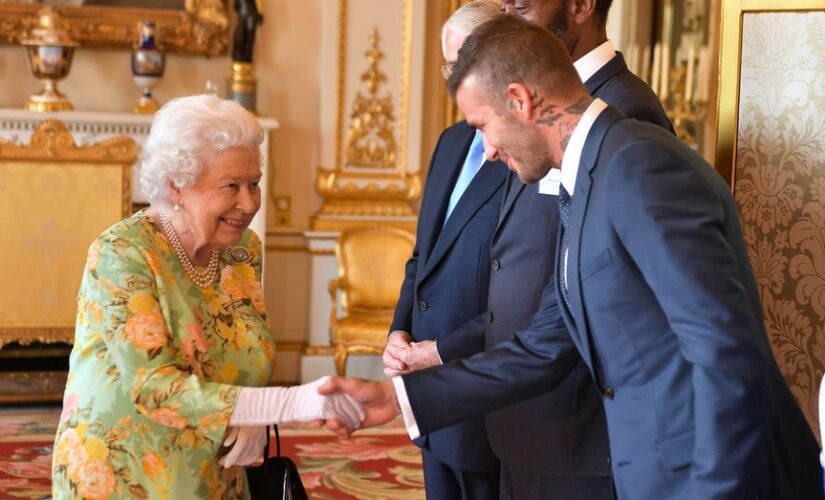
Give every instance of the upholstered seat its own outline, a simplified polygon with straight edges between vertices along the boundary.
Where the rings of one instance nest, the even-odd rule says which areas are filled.
[[[406,261],[411,257],[414,245],[414,235],[398,229],[386,227],[347,230],[340,237],[336,245],[336,254],[339,265],[339,278],[332,280],[329,285],[332,302],[330,318],[330,341],[335,350],[334,354],[337,373],[344,376],[349,353],[381,354],[384,348],[394,309],[403,279]],[[340,312],[338,297],[340,291]]]
[[[0,253],[0,273],[4,278],[0,283],[0,348],[10,343],[26,346],[32,343],[73,342],[78,290],[89,246],[102,231],[131,212],[131,167],[137,156],[137,145],[129,137],[116,137],[91,146],[78,147],[64,124],[56,120],[47,120],[38,124],[28,145],[19,145],[0,140]],[[16,385],[17,394],[8,397],[18,400],[34,400],[60,398],[63,389],[43,378],[34,378],[27,373],[25,379],[35,381]],[[0,401],[5,401],[4,395],[0,393]]]

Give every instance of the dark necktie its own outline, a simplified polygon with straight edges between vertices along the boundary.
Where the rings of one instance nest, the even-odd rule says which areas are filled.
[[[562,184],[559,184],[559,211],[562,228],[561,246],[559,256],[559,271],[561,272],[560,279],[562,296],[569,309],[568,289],[566,275],[566,267],[568,243],[568,239],[570,220],[571,197]]]

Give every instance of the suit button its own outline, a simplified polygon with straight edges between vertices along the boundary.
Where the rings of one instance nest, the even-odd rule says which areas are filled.
[[[420,311],[425,311],[429,308],[427,302],[423,301],[423,300],[418,303]]]
[[[602,394],[603,394],[604,399],[611,400],[615,399],[614,398],[614,391],[612,388],[608,387],[604,389]]]
[[[498,271],[500,269],[501,265],[499,260],[497,259],[492,259],[491,264],[491,266],[494,271]]]
[[[488,323],[492,323],[493,321],[493,315],[492,311],[488,311],[487,314],[487,319]]]

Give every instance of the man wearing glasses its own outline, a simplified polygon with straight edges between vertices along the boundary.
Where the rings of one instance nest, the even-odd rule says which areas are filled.
[[[453,330],[486,310],[490,268],[490,239],[498,221],[507,168],[499,162],[486,162],[482,135],[461,121],[443,132],[433,153],[429,168],[417,226],[416,245],[408,263],[383,359],[388,378],[407,371],[407,366],[397,358],[399,352],[410,348],[411,344],[430,347],[431,363],[440,364],[439,355],[447,359],[466,357],[484,350],[483,335],[471,342],[453,341]],[[480,417],[425,435],[415,441],[422,451],[426,495],[429,500],[482,500],[499,498],[499,464],[486,438],[484,419]],[[446,63],[441,69],[445,80],[464,40],[475,27],[500,15],[498,2],[494,0],[475,0],[458,9],[445,24],[442,31],[442,48]]]
[[[485,421],[490,444],[501,463],[501,498],[526,499],[613,499],[605,419],[600,396],[581,362],[570,376],[554,390],[487,415]],[[542,291],[553,276],[554,251],[558,229],[558,203],[559,169],[553,169],[541,182],[527,186],[512,172],[507,178],[500,222],[493,235],[491,252],[492,264],[487,314],[450,334],[450,343],[473,346],[483,337],[487,349],[510,339],[515,332],[527,329],[540,301]],[[561,39],[574,61],[575,68],[590,94],[605,101],[630,117],[655,124],[673,132],[673,128],[655,94],[643,81],[629,71],[622,56],[606,36],[606,19],[612,0],[502,0],[501,10],[546,28]],[[435,365],[429,344],[415,344],[408,359],[410,370]],[[441,360],[447,362],[464,356],[448,357],[440,345]]]

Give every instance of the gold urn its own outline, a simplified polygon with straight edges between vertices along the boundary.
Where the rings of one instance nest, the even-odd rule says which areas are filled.
[[[38,12],[38,23],[21,43],[27,48],[30,65],[34,76],[40,80],[42,86],[40,92],[32,95],[26,105],[26,109],[39,112],[50,111],[73,110],[72,106],[68,99],[57,89],[57,82],[68,75],[74,50],[77,44],[63,27],[62,18],[50,7],[45,7]]]

